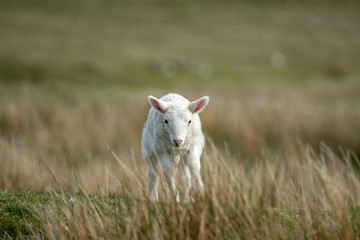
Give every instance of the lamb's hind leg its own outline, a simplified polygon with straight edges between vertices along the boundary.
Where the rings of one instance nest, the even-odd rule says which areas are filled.
[[[158,191],[159,171],[159,167],[158,160],[155,158],[151,158],[147,163],[148,168],[147,173],[147,187],[150,197],[156,201],[158,201]]]

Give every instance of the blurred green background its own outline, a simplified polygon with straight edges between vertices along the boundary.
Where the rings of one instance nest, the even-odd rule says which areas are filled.
[[[358,79],[360,72],[360,33],[359,28],[360,18],[358,1],[325,0],[311,1],[280,0],[232,1],[185,1],[163,0],[145,1],[81,0],[77,1],[57,0],[46,1],[36,0],[3,0],[0,4],[0,83],[2,88],[12,84],[18,85],[26,83],[54,88],[68,84],[80,87],[98,87],[155,88],[173,89],[189,84],[193,87],[200,88],[205,84],[209,85],[274,82],[303,84],[312,81],[333,81]]]

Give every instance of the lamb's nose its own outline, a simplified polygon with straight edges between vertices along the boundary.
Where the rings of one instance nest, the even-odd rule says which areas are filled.
[[[179,147],[182,141],[183,140],[175,139],[177,140],[173,140],[175,146],[178,147]]]

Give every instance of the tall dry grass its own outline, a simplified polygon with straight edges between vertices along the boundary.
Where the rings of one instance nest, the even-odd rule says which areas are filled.
[[[120,161],[117,169],[121,169],[125,179],[113,178],[120,189],[114,197],[106,192],[96,195],[83,192],[75,194],[52,193],[57,200],[45,208],[45,214],[43,218],[45,234],[51,238],[67,239],[102,238],[150,239],[186,239],[190,238],[201,239],[341,239],[356,239],[360,233],[360,223],[357,213],[360,194],[360,180],[350,161],[357,158],[350,152],[344,152],[344,156],[340,159],[326,145],[322,145],[320,155],[314,153],[311,148],[302,146],[297,150],[290,150],[282,156],[272,157],[265,156],[256,160],[250,165],[222,153],[210,142],[203,159],[203,175],[205,186],[205,197],[196,201],[185,204],[175,202],[163,181],[161,185],[160,204],[152,202],[146,194],[144,181],[140,181],[132,169],[124,168]],[[104,175],[108,177],[120,176],[119,170],[114,169]],[[102,188],[106,189],[107,183]]]
[[[129,94],[113,98],[101,91],[94,95],[73,92],[67,99],[53,97],[45,93],[34,96],[26,92],[15,98],[8,98],[0,103],[0,187],[4,189],[30,188],[50,191],[55,200],[38,211],[43,223],[43,234],[50,238],[68,239],[73,238],[122,238],[131,239],[148,238],[253,239],[283,238],[316,239],[356,239],[360,233],[359,211],[360,187],[358,154],[360,147],[360,117],[359,84],[355,82],[345,82],[327,86],[313,85],[308,87],[262,86],[246,86],[240,89],[209,89],[205,91],[212,97],[209,106],[202,114],[203,127],[208,139],[202,159],[202,175],[206,189],[204,198],[187,204],[177,203],[171,198],[162,178],[160,189],[160,204],[153,203],[146,194],[145,165],[140,155],[140,137],[149,107],[146,101],[147,92]],[[187,90],[187,97],[195,98],[203,94]],[[40,233],[34,230],[34,236],[41,237]],[[163,93],[155,92],[158,97]]]

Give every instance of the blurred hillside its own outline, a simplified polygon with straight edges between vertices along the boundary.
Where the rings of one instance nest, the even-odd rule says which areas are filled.
[[[50,87],[64,82],[85,85],[140,88],[158,87],[169,89],[189,83],[194,87],[199,87],[204,84],[216,85],[261,82],[296,82],[300,83],[322,80],[353,80],[359,77],[360,50],[359,13],[360,5],[355,1],[280,1],[211,1],[207,4],[203,1],[60,1],[21,0],[9,1],[0,2],[0,85],[5,85],[24,82]]]

